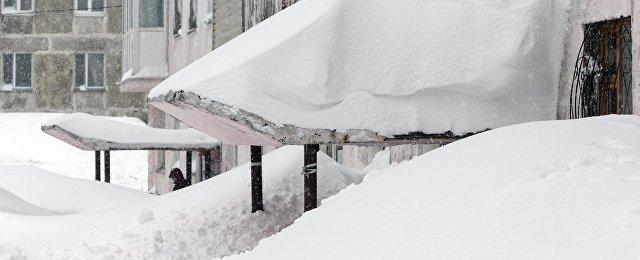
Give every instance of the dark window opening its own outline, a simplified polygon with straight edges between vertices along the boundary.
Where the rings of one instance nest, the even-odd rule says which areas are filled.
[[[182,1],[180,0],[174,0],[174,23],[173,34],[175,35],[179,35],[181,27],[181,21],[182,17],[181,12],[181,5]]]
[[[197,0],[190,0],[190,5],[189,24],[189,29],[192,30],[197,28]]]

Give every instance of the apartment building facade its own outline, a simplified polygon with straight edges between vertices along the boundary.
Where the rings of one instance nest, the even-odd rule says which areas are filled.
[[[147,117],[144,94],[139,93],[123,93],[118,84],[122,75],[120,42],[122,31],[122,9],[120,0],[0,0],[0,51],[1,55],[0,70],[0,112],[84,112],[99,115]]]
[[[163,80],[213,50],[219,47],[275,13],[293,4],[295,0],[122,0],[123,37],[121,42],[122,56],[122,74],[120,86],[123,91],[133,93],[145,94]],[[199,151],[192,156],[193,183],[215,176],[249,160],[249,147],[222,144],[219,149],[207,151]],[[187,156],[185,152],[165,151],[149,151],[149,190],[158,194],[169,192],[173,186],[168,176],[172,168],[179,168],[185,172]],[[187,125],[155,108],[149,106],[148,115],[148,123],[151,127],[174,129],[187,128]],[[274,148],[265,148],[266,152]]]

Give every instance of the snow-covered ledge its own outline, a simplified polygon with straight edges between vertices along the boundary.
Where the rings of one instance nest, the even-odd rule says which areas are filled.
[[[214,149],[220,145],[219,141],[194,129],[161,129],[138,125],[134,125],[116,121],[107,118],[81,113],[73,113],[56,118],[44,124],[41,128],[43,131],[73,146],[83,150],[103,151],[118,150],[202,150]]]

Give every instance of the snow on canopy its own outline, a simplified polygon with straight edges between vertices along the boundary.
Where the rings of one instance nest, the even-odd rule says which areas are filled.
[[[55,118],[46,123],[42,126],[42,130],[55,137],[84,150],[141,150],[164,149],[211,149],[220,145],[218,141],[194,129],[165,129],[153,128],[142,125],[135,125],[117,121],[104,117],[95,116],[83,113],[74,113]]]
[[[388,1],[353,0],[304,0],[282,11],[173,75],[151,91],[148,98],[172,102],[176,92],[193,93],[200,97],[200,105],[206,107],[206,101],[221,104],[253,114],[277,125],[291,125],[299,128],[336,130],[342,132],[357,129],[369,130],[387,137],[415,132],[464,134],[521,122],[554,118],[566,20],[565,13],[566,1],[513,0],[508,1],[475,0],[453,1],[421,0]]]
[[[578,120],[534,122],[488,131],[445,146],[372,176],[368,174],[362,184],[348,188],[305,215],[283,231],[262,241],[253,251],[234,259],[473,259],[637,259],[640,254],[640,158],[640,116],[608,116]]]
[[[41,126],[47,122],[65,114],[55,113],[0,113],[0,166],[15,165],[36,165],[42,169],[69,177],[94,180],[95,153],[78,149],[56,139],[41,130]],[[111,153],[111,160],[118,163],[111,163],[111,171],[118,174],[112,174],[110,183],[145,191],[148,185],[147,178],[148,172],[147,151],[135,151],[122,151],[115,153]],[[109,117],[110,119],[136,125],[147,125],[138,118],[129,117]],[[0,180],[2,188],[6,188],[6,181]]]

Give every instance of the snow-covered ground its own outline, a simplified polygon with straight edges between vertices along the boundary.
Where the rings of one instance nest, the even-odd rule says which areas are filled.
[[[47,122],[65,114],[47,113],[0,113],[0,165],[34,165],[46,170],[70,177],[84,179],[94,179],[94,152],[80,150],[43,132],[40,127]],[[140,190],[147,190],[148,160],[146,151],[112,151],[111,156],[111,183],[120,185]],[[142,121],[136,118],[124,117],[110,117],[110,119],[137,125],[145,125]]]
[[[251,249],[262,239],[279,231],[290,224],[302,214],[302,179],[303,149],[299,146],[285,146],[265,155],[263,159],[263,174],[265,205],[266,212],[250,213],[250,180],[249,165],[244,165],[206,181],[181,190],[160,196],[153,196],[140,191],[93,181],[73,179],[41,170],[31,166],[0,166],[0,258],[26,256],[38,259],[100,258],[131,259],[178,259],[222,257]],[[363,176],[360,172],[343,167],[324,154],[318,154],[319,181],[319,198],[323,199],[354,183],[360,183]]]
[[[486,132],[443,147],[374,176],[367,176],[362,184],[352,187],[325,201],[321,207],[304,215],[291,226],[263,241],[252,252],[230,259],[636,259],[640,258],[640,116],[608,116],[571,121],[554,121],[527,123]]]
[[[29,166],[0,166],[0,258],[27,256],[38,259],[98,258],[133,259],[195,259],[222,257],[245,252],[230,259],[494,259],[632,259],[640,257],[640,116],[607,116],[580,120],[534,122],[493,130],[448,145],[399,165],[386,166],[388,151],[381,152],[367,169],[372,172],[363,179],[362,173],[343,167],[323,154],[319,154],[319,190],[322,206],[302,216],[302,146],[286,146],[264,155],[264,174],[265,212],[250,213],[250,181],[249,166],[245,165],[196,185],[160,197],[120,186],[70,178]]]

